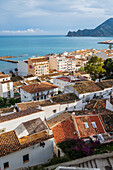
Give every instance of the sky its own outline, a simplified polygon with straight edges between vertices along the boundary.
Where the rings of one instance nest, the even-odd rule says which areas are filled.
[[[113,17],[113,0],[60,0],[0,0],[0,35],[66,35],[69,30],[73,31],[74,30],[89,28],[94,28],[103,22],[107,19]]]

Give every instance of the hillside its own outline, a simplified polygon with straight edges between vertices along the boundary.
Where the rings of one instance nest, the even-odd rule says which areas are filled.
[[[111,18],[107,20],[100,25],[98,26],[94,29],[87,29],[75,31],[69,31],[67,35],[67,36],[71,37],[76,36],[85,36],[100,37],[112,37],[113,35],[113,18]]]

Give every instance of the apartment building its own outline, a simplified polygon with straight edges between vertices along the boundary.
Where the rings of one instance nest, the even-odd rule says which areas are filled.
[[[72,72],[70,71],[75,71],[76,64],[75,61],[75,57],[74,56],[70,56],[58,55],[56,56],[55,54],[54,56],[50,56],[49,59],[49,68],[50,70],[54,70],[54,69],[58,71],[63,71],[61,72],[66,71]]]
[[[49,74],[49,63],[47,58],[43,56],[39,56],[37,57],[29,58],[28,61],[28,74],[31,75],[36,76],[40,76],[44,75]]]
[[[14,96],[13,87],[13,83],[10,79],[10,76],[7,74],[0,74],[0,96],[2,97],[9,98],[13,98]]]

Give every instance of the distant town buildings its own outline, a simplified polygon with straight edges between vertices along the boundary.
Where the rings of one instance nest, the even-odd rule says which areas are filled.
[[[24,59],[23,61],[19,61],[17,64],[18,74],[20,76],[27,76],[28,74],[28,61],[27,60],[25,61]]]
[[[43,56],[39,57],[41,56],[36,56],[38,57],[29,58],[28,61],[28,73],[29,75],[38,76],[49,74],[49,62],[47,58]]]
[[[0,96],[2,97],[9,98],[13,98],[14,97],[13,86],[13,82],[11,80],[10,76],[7,74],[2,74],[1,72],[0,77]]]

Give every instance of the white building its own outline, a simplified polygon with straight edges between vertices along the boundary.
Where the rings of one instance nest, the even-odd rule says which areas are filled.
[[[74,56],[70,56],[58,55],[56,56],[55,54],[54,56],[50,56],[49,59],[49,69],[52,70],[63,71],[61,72],[66,71],[70,71],[68,72],[75,71],[76,70],[76,66],[75,57]]]
[[[20,91],[21,97],[21,101],[24,102],[36,100],[40,100],[49,99],[49,97],[53,96],[57,94],[58,94],[58,86],[56,86],[52,84],[45,82],[41,82],[43,83],[35,84],[28,85],[21,87]]]
[[[13,83],[10,79],[10,76],[7,74],[0,74],[0,96],[2,97],[9,98],[13,98],[14,96],[13,87]]]
[[[39,119],[35,119],[33,120],[28,122],[24,122],[22,127],[22,125],[21,125],[15,129],[15,130],[4,133],[0,135],[0,169],[2,170],[6,169],[9,170],[13,170],[26,167],[36,166],[36,165],[45,163],[50,159],[53,157],[53,137],[52,133],[48,130],[45,124]]]
[[[64,87],[66,86],[73,85],[76,83],[74,81],[76,80],[72,80],[71,77],[72,76],[62,76],[60,77],[54,78],[53,80],[53,84],[57,86],[58,86],[60,91],[64,91]]]
[[[45,112],[42,110],[35,108],[29,108],[23,111],[15,112],[5,113],[0,115],[0,133],[7,132],[13,130],[23,122],[29,121],[39,117],[43,121],[45,117]]]
[[[111,88],[109,87],[108,87],[107,91],[105,87],[103,89],[100,85],[99,87],[100,84],[98,83],[101,83],[101,85],[104,84],[104,80],[103,82],[96,83],[92,81],[87,81],[85,82],[81,82],[77,84],[76,84],[73,86],[66,86],[64,90],[66,91],[64,92],[70,93],[68,92],[73,93],[75,93],[78,97],[78,98],[83,100],[84,102],[87,101],[92,100],[94,98],[103,98],[107,97],[108,98],[110,94],[110,91],[112,91],[112,88],[113,87],[108,83],[110,87],[111,86]]]
[[[23,61],[25,60],[21,61],[20,61],[17,63],[18,73],[19,76],[27,76],[28,74],[28,61]]]

